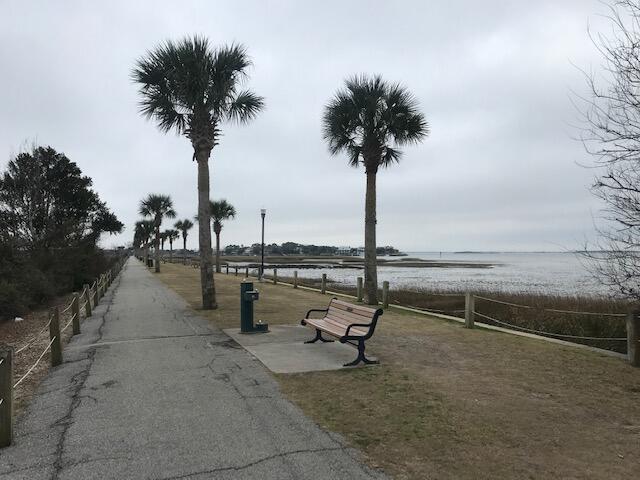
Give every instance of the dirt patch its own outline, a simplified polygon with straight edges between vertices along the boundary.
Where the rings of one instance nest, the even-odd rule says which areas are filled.
[[[20,379],[38,359],[40,355],[49,343],[49,330],[47,326],[49,319],[49,308],[32,311],[23,317],[23,322],[7,321],[0,323],[0,343],[14,347],[13,370],[14,383]],[[14,411],[17,416],[24,410],[40,383],[48,373],[51,364],[50,351],[47,351],[36,367],[14,390]],[[55,298],[51,305],[60,305],[64,308],[71,303],[72,295]],[[61,329],[71,320],[71,310],[60,314],[60,327]],[[67,343],[72,335],[72,329],[70,325],[62,334],[63,345]],[[29,347],[16,354],[16,351],[21,348],[33,340]],[[84,316],[83,311],[80,316]]]
[[[462,329],[460,325],[429,317],[386,311],[367,348],[383,362],[380,367],[276,376],[284,393],[320,425],[340,433],[365,452],[372,465],[380,466],[399,479],[560,478],[572,479],[633,478],[640,467],[640,371],[613,357],[492,331]],[[265,283],[256,286],[262,293],[256,308],[256,317],[271,324],[296,324],[309,308],[327,305],[329,296]],[[216,275],[219,310],[198,312],[223,328],[239,326],[239,276]],[[165,264],[159,277],[197,309],[200,304],[199,271],[188,267]]]

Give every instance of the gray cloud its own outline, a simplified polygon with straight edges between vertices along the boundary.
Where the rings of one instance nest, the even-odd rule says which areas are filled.
[[[259,208],[268,208],[267,241],[362,245],[363,239],[364,172],[348,167],[345,158],[329,156],[320,134],[322,108],[347,76],[361,72],[382,73],[387,80],[403,82],[417,97],[432,126],[432,134],[422,145],[406,148],[402,163],[379,174],[379,242],[410,250],[508,249],[515,250],[574,248],[593,232],[592,217],[600,206],[586,190],[595,172],[577,166],[590,161],[566,125],[576,120],[567,91],[584,89],[581,75],[571,63],[598,69],[599,59],[586,34],[587,21],[596,29],[603,28],[602,5],[598,0],[457,2],[330,1],[326,2],[91,2],[2,2],[0,20],[0,90],[3,94],[0,134],[1,164],[27,140],[36,140],[65,152],[95,181],[95,188],[128,227],[123,236],[103,239],[105,246],[129,241],[139,200],[150,191],[171,194],[180,217],[192,217],[196,210],[196,170],[188,141],[175,135],[164,135],[138,114],[136,90],[128,76],[134,61],[161,40],[198,32],[209,37],[213,44],[236,41],[246,44],[255,62],[249,87],[267,98],[267,111],[248,126],[226,125],[221,143],[211,158],[213,198],[225,197],[237,208],[238,218],[224,227],[223,243],[251,243],[259,240]],[[195,248],[197,236],[193,231],[189,244]]]

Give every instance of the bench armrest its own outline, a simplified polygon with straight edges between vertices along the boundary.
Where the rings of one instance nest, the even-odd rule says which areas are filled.
[[[326,309],[313,309],[309,310],[305,316],[305,319],[308,319],[310,314],[313,312],[317,312],[324,313],[328,312],[328,308]]]
[[[354,324],[350,324],[347,328],[345,335],[345,336],[349,336],[350,329],[353,327],[371,327],[372,324],[371,323],[367,324],[363,324],[355,323]]]

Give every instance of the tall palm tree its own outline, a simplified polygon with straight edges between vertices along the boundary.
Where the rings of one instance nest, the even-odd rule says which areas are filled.
[[[143,248],[144,254],[144,260],[145,266],[148,265],[148,258],[149,254],[148,252],[150,240],[153,235],[155,228],[154,222],[151,220],[141,220],[136,222],[135,226],[134,237],[134,244]]]
[[[338,91],[325,108],[323,119],[323,137],[328,143],[330,154],[335,155],[343,151],[347,154],[350,165],[354,167],[364,165],[366,176],[365,216],[365,291],[367,304],[378,304],[376,244],[376,175],[380,167],[388,167],[400,161],[401,152],[397,147],[420,142],[429,134],[429,127],[425,118],[419,110],[417,101],[413,95],[399,84],[389,84],[379,76],[362,75],[353,77],[345,82],[345,88]]]
[[[235,208],[224,199],[210,202],[210,211],[213,222],[213,228],[216,238],[216,272],[221,273],[220,256],[220,235],[222,228],[222,222],[231,218],[235,218],[236,214]]]
[[[166,238],[169,242],[170,250],[170,262],[172,262],[173,258],[173,242],[179,238],[180,234],[179,230],[173,229],[167,229],[164,233],[166,237]]]
[[[210,215],[209,210],[210,186],[208,161],[214,147],[219,143],[222,123],[228,120],[244,123],[254,118],[264,107],[263,98],[248,90],[241,89],[251,63],[244,47],[235,45],[212,48],[205,37],[194,36],[185,38],[177,42],[167,41],[157,47],[138,60],[132,74],[133,80],[140,85],[139,92],[142,97],[141,112],[146,117],[155,119],[159,128],[166,132],[173,130],[185,135],[191,142],[198,167],[198,196],[199,240],[202,298],[203,309],[216,309],[215,289],[212,261]]]
[[[171,198],[167,195],[155,194],[149,194],[146,198],[141,201],[139,211],[140,214],[145,217],[151,217],[154,224],[155,232],[154,246],[155,248],[155,272],[160,273],[160,247],[161,237],[160,228],[164,217],[171,218],[175,218],[176,214],[174,210]]]
[[[183,241],[183,263],[186,263],[186,244],[188,235],[188,231],[195,225],[189,219],[185,219],[179,221],[174,224],[174,227],[180,231],[182,235]]]

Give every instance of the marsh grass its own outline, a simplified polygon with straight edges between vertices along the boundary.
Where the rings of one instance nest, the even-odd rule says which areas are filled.
[[[475,321],[513,329],[521,328],[549,334],[561,339],[615,351],[621,353],[626,353],[626,326],[624,317],[613,317],[605,314],[626,314],[633,306],[631,302],[619,299],[600,297],[549,295],[526,293],[496,292],[485,290],[473,292],[480,296],[514,304],[528,306],[532,308],[523,308],[505,305],[477,298],[475,302],[475,311],[499,321],[495,322],[478,316]],[[402,306],[464,318],[465,314],[465,291],[453,289],[407,289],[390,289],[390,304]],[[327,290],[355,296],[357,291],[355,287],[327,279]],[[298,284],[312,288],[321,288],[321,278],[298,278]],[[598,313],[602,315],[588,315],[552,312],[548,309]],[[583,337],[618,338],[623,340],[605,340],[566,338],[560,335]],[[293,278],[279,276],[279,280],[288,283],[293,283]]]

